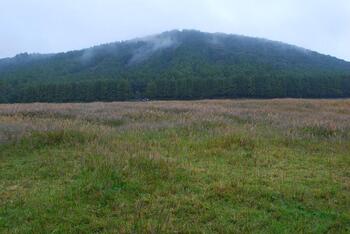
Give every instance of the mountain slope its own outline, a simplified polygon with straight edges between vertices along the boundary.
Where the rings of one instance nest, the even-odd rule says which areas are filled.
[[[22,54],[10,59],[0,59],[0,102],[11,102],[53,101],[58,102],[72,101],[123,100],[148,97],[158,99],[182,99],[248,97],[266,98],[271,97],[341,97],[350,96],[350,63],[328,56],[287,44],[262,39],[233,35],[204,33],[190,30],[166,32],[158,35],[122,42],[113,43],[82,50],[65,53],[44,55],[34,55]]]

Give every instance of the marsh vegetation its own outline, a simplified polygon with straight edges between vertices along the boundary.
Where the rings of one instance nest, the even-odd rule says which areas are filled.
[[[95,232],[146,233],[175,232],[186,233],[211,232],[314,233],[349,233],[350,227],[350,100],[313,100],[278,99],[274,100],[232,100],[104,103],[78,104],[22,104],[0,105],[0,233],[88,233]]]

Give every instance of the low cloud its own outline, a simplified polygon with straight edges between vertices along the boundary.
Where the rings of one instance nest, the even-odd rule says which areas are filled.
[[[133,40],[130,42],[136,43],[140,43],[141,46],[136,49],[133,53],[132,57],[129,61],[129,65],[132,65],[143,61],[147,59],[155,53],[155,52],[169,48],[176,47],[179,43],[175,38],[170,36],[171,35],[167,35],[161,34],[163,35],[151,36],[150,36]]]
[[[350,61],[350,49],[349,45],[350,31],[350,0],[344,0],[282,0],[247,0],[243,1],[237,0],[137,0],[120,1],[110,0],[49,0],[0,0],[0,7],[0,58],[11,56],[24,52],[50,53],[81,49],[100,44],[130,39],[140,36],[160,33],[164,31],[176,29],[195,29],[206,32],[219,32],[244,35],[282,41],[326,54],[330,54]],[[162,40],[158,43],[153,43],[154,47],[149,49],[147,53],[171,46],[171,41]],[[142,59],[144,50],[135,55],[135,60]]]

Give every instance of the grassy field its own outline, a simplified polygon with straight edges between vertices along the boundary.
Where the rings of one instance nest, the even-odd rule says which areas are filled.
[[[64,104],[38,104],[0,105],[0,233],[231,233],[350,233],[350,100],[286,100],[224,100],[175,102]]]

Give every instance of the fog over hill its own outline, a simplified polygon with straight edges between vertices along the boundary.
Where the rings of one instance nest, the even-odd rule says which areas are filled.
[[[350,63],[339,59],[292,45],[265,39],[218,33],[208,33],[192,30],[174,30],[155,35],[119,42],[101,45],[86,49],[56,54],[21,54],[14,57],[0,60],[0,102],[35,102],[102,101],[127,100],[145,98],[162,99],[236,98],[241,97],[263,98],[284,97],[308,97],[312,98],[321,97],[350,97]]]

